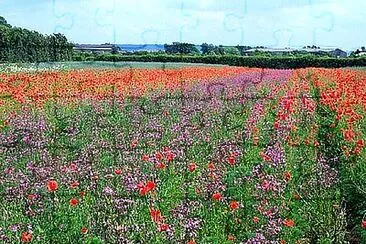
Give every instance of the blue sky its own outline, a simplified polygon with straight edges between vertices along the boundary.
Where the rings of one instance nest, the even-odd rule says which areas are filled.
[[[134,43],[143,44],[168,43],[174,41],[182,41],[200,44],[204,42],[228,45],[262,45],[272,47],[300,47],[306,45],[314,45],[328,47],[340,47],[351,50],[366,44],[366,1],[362,0],[0,0],[0,15],[6,18],[10,24],[39,31],[46,34],[56,32],[64,33],[73,43]]]

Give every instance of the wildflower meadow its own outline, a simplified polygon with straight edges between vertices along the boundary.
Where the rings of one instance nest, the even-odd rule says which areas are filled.
[[[287,70],[229,67],[192,66],[161,69],[150,68],[78,69],[0,72],[0,243],[9,243],[219,243],[366,243],[366,149],[366,70],[312,68]]]

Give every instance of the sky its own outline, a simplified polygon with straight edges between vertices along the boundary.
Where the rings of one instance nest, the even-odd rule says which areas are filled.
[[[200,44],[204,42],[216,44],[229,45],[265,46],[274,48],[293,47],[299,47],[310,45],[325,47],[338,47],[348,50],[353,50],[366,45],[366,0],[361,0],[0,0],[0,14],[12,25],[38,31],[44,34],[49,34],[57,32],[63,33],[72,43],[90,43],[147,44],[162,44],[176,41]]]

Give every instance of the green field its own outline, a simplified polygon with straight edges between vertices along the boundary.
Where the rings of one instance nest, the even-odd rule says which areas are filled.
[[[150,62],[115,62],[93,61],[86,61],[82,62],[59,62],[37,63],[20,63],[0,64],[0,72],[38,71],[47,70],[58,70],[81,69],[108,69],[133,68],[153,68],[157,69],[190,67],[203,66],[219,67],[227,65],[194,64],[192,63],[172,63]]]

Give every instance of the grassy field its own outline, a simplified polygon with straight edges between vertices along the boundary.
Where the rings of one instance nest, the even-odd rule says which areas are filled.
[[[29,63],[20,64],[0,64],[0,72],[20,72],[56,70],[82,69],[116,69],[127,68],[131,69],[136,68],[165,69],[179,68],[186,67],[223,67],[224,65],[193,64],[191,63],[168,63],[148,62],[150,63],[142,62],[113,62],[93,61],[89,62],[85,61],[86,62],[61,62],[37,63],[33,64]]]

